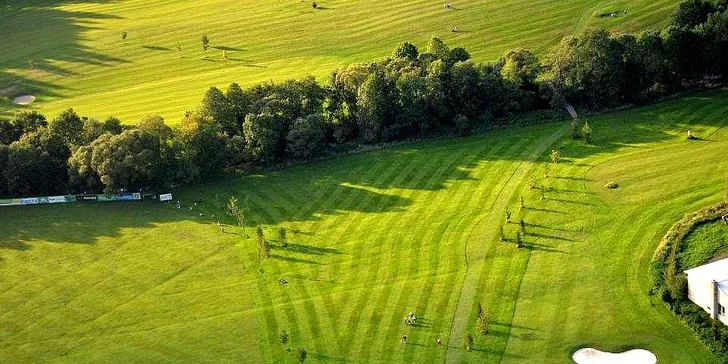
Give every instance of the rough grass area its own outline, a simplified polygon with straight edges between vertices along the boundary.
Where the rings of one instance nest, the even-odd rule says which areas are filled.
[[[704,224],[693,230],[684,241],[679,259],[682,269],[688,269],[696,267],[716,259],[728,256],[728,226],[721,220],[713,222]]]
[[[102,119],[113,114],[132,125],[146,114],[159,113],[171,123],[178,123],[185,111],[197,106],[205,90],[211,86],[225,87],[233,81],[244,86],[266,81],[296,78],[311,74],[324,81],[334,68],[348,63],[366,61],[389,55],[400,41],[411,41],[423,48],[431,36],[439,36],[452,47],[465,47],[478,61],[493,61],[509,49],[519,47],[530,48],[540,55],[564,36],[589,26],[604,26],[626,32],[661,27],[677,2],[673,0],[637,0],[629,2],[629,15],[613,18],[594,18],[589,14],[612,3],[592,0],[559,1],[536,0],[523,7],[523,0],[480,1],[468,0],[449,2],[456,9],[444,10],[442,1],[326,0],[317,1],[318,9],[313,9],[309,1],[200,0],[192,2],[153,0],[110,1],[106,0],[10,0],[0,3],[0,33],[4,36],[0,62],[0,90],[15,86],[18,95],[31,94],[39,98],[32,106],[52,118],[62,109],[73,107],[81,114]],[[0,114],[10,115],[20,108],[7,97],[0,97]],[[203,56],[201,40],[203,33],[209,37],[210,47]],[[454,26],[460,29],[456,34],[451,31]]]
[[[590,146],[568,138],[568,122],[499,131],[480,136],[418,143],[175,191],[183,206],[138,203],[54,205],[0,209],[0,357],[2,362],[151,362],[295,362],[296,348],[306,348],[313,362],[410,362],[563,363],[580,346],[618,352],[637,347],[650,350],[664,363],[715,363],[710,353],[655,296],[649,296],[648,266],[660,238],[683,214],[722,200],[728,163],[723,156],[728,140],[724,127],[728,91],[684,96],[656,105],[590,118],[595,140]],[[271,260],[257,263],[255,242],[234,225],[221,234],[215,223],[231,194],[244,200],[250,224],[259,223],[273,247]],[[481,301],[491,329],[488,336],[475,335],[475,351],[464,352],[460,338],[475,330],[475,307]],[[559,149],[565,159],[550,169],[550,179],[542,179],[550,149]],[[288,231],[289,247],[281,248],[275,230],[283,225]],[[522,218],[526,232],[523,248],[516,248],[515,237]],[[405,326],[401,319],[412,310],[419,318],[416,326]],[[683,138],[687,127],[702,139],[691,141]],[[609,181],[619,181],[621,187],[612,191],[602,187]],[[281,344],[280,331],[288,332],[289,343]],[[512,212],[512,225],[505,222],[505,209]],[[499,226],[504,226],[505,242],[498,240]],[[405,332],[410,338],[405,346],[398,340]],[[531,180],[547,190],[529,189]],[[440,334],[445,345],[438,349],[435,339]],[[194,199],[202,199],[200,206],[188,209]]]

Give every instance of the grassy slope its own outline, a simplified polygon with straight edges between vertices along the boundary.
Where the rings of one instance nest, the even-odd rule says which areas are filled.
[[[225,87],[233,81],[246,85],[273,79],[280,80],[311,74],[325,80],[331,70],[341,65],[388,55],[399,41],[410,40],[423,47],[431,35],[441,36],[449,45],[466,47],[477,60],[494,60],[509,48],[530,47],[540,54],[564,36],[591,24],[630,32],[661,26],[677,0],[598,1],[592,0],[562,1],[544,0],[530,1],[528,6],[517,0],[487,1],[464,0],[451,3],[457,10],[445,11],[440,1],[386,1],[322,0],[317,3],[325,9],[313,10],[308,1],[199,0],[193,3],[139,0],[26,1],[10,0],[0,5],[0,34],[7,35],[0,56],[0,90],[0,113],[10,114],[16,108],[2,95],[13,96],[28,92],[40,98],[33,106],[53,117],[61,108],[74,107],[82,114],[101,118],[114,114],[127,123],[135,123],[142,115],[159,113],[175,124],[185,111],[197,105],[205,89],[211,86]],[[629,14],[616,18],[595,18],[591,13],[609,7],[625,8]],[[207,59],[202,59],[200,39],[206,33],[212,42]],[[183,58],[178,57],[176,42],[182,43]],[[227,49],[229,61],[221,60],[222,49]],[[121,31],[128,31],[128,40],[121,41]],[[29,71],[28,62],[35,60],[36,68]],[[458,34],[450,31],[455,25],[462,29]]]
[[[728,91],[717,91],[590,119],[596,143],[589,146],[562,137],[550,148],[560,148],[567,160],[552,169],[545,201],[525,183],[544,174],[539,151],[554,133],[563,133],[563,124],[497,131],[483,136],[429,142],[373,152],[195,188],[181,194],[183,202],[202,197],[205,217],[167,205],[131,204],[25,207],[0,209],[0,277],[0,337],[0,358],[19,361],[96,359],[103,362],[123,357],[135,362],[149,359],[198,362],[227,360],[293,362],[278,339],[281,329],[289,332],[292,348],[305,347],[316,361],[441,362],[446,356],[454,361],[564,363],[575,348],[590,344],[609,351],[641,346],[654,351],[663,362],[712,363],[711,356],[656,298],[648,296],[647,265],[662,234],[685,213],[721,199],[728,164],[721,156],[728,135],[722,128]],[[277,226],[287,227],[291,244],[288,249],[273,248],[273,258],[257,266],[253,239],[217,232],[210,215],[220,213],[227,195],[245,196],[250,219],[262,224],[274,246]],[[463,353],[458,342],[439,350],[433,343],[439,333],[445,342],[474,327],[473,308],[481,300],[491,321],[492,335],[477,338],[475,352]],[[518,250],[512,242],[499,243],[494,233],[502,223],[505,206],[527,222],[528,248]],[[400,321],[409,310],[421,316],[419,327],[407,328]],[[686,127],[705,140],[684,141]],[[621,184],[617,191],[602,188],[608,180]],[[406,332],[411,340],[405,348],[399,344],[399,337]],[[519,196],[525,197],[527,209],[518,210]],[[512,238],[517,226],[506,225],[506,234]]]
[[[686,239],[680,257],[680,261],[683,269],[690,269],[706,263],[719,257],[726,257],[728,254],[728,226],[721,220],[709,223],[698,226],[695,230],[690,233]]]

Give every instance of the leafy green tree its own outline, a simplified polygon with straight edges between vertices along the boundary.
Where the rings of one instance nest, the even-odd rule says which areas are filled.
[[[435,56],[436,58],[444,61],[448,59],[450,51],[448,46],[440,39],[437,37],[433,36],[428,43],[426,48],[427,52]]]
[[[691,29],[705,22],[710,14],[716,10],[713,4],[709,1],[697,0],[685,0],[680,3],[671,16],[670,23],[678,27]]]
[[[582,128],[582,134],[585,142],[587,143],[591,143],[592,141],[592,129],[589,125],[588,122],[585,122]]]
[[[250,110],[252,102],[252,97],[246,92],[236,83],[229,84],[229,86],[225,94],[234,122],[234,129],[227,131],[232,135],[243,135],[243,126],[246,116]],[[222,127],[226,129],[226,126]]]
[[[388,133],[398,139],[405,138],[418,132],[427,132],[437,122],[432,114],[428,114],[428,97],[430,93],[426,79],[413,72],[407,72],[400,75],[395,84],[397,97],[398,97],[396,109],[398,110],[395,117],[395,123],[389,129]]]
[[[664,60],[663,61],[671,74],[676,88],[680,87],[684,81],[690,81],[699,79],[702,73],[702,66],[704,63],[701,57],[704,55],[706,45],[700,34],[691,29],[670,25],[662,30],[660,35],[662,40]]]
[[[465,49],[461,47],[456,47],[449,51],[446,59],[449,64],[453,65],[459,62],[464,62],[470,59],[471,57],[470,53]]]
[[[287,232],[285,228],[281,226],[278,230],[279,238],[280,243],[282,247],[287,247],[288,245],[287,236]]]
[[[165,142],[172,138],[174,133],[172,129],[167,125],[162,117],[158,115],[148,115],[141,118],[137,124],[137,128],[142,131],[149,134],[154,136],[162,142]]]
[[[291,129],[286,137],[288,153],[294,157],[303,159],[311,157],[317,154],[323,149],[326,136],[324,123],[320,116],[316,114],[311,114],[304,118],[302,117],[295,120]]]
[[[244,127],[244,135],[246,144],[246,148],[254,160],[266,163],[275,159],[278,149],[280,141],[280,136],[278,128],[276,126],[276,120],[272,114],[266,112],[261,114],[248,114],[245,120]]]
[[[500,70],[500,74],[504,80],[508,81],[519,87],[523,87],[534,86],[537,78],[541,72],[541,66],[538,59],[530,50],[519,48],[514,50],[510,50],[499,60]]]
[[[623,51],[619,42],[613,38],[607,30],[590,28],[577,36],[567,36],[549,52],[545,59],[544,79],[549,82],[567,99],[586,104],[593,108],[619,104],[623,96],[620,92],[624,81]]]
[[[83,137],[84,135],[83,143],[84,145],[89,143],[94,140],[100,136],[105,133],[102,123],[95,119],[90,118],[83,121]]]
[[[561,161],[562,157],[561,152],[558,150],[552,150],[549,156],[550,159],[552,163],[557,164]]]
[[[61,138],[68,147],[82,145],[84,141],[84,131],[83,133],[84,123],[80,116],[72,109],[66,109],[57,116],[50,125],[50,129],[51,133]]]
[[[237,221],[239,226],[243,229],[243,233],[247,236],[245,229],[246,225],[245,222],[246,218],[246,214],[244,209],[241,205],[239,201],[236,196],[231,196],[227,203],[227,207],[229,214],[233,216]]]
[[[88,145],[77,149],[69,160],[69,167],[75,170],[75,176],[86,179],[96,175],[104,186],[104,193],[113,194],[121,188],[130,189],[159,186],[165,171],[160,153],[159,141],[152,136],[138,129],[132,129],[123,132],[119,135],[103,134]]]
[[[507,209],[505,210],[506,222],[509,223],[511,222],[511,216],[512,214],[510,210]]]
[[[368,143],[376,142],[381,140],[384,128],[389,126],[394,118],[395,113],[396,89],[387,79],[383,72],[378,71],[369,75],[367,79],[362,85],[360,89],[357,104],[359,111],[358,124],[361,138],[363,142]]]
[[[113,134],[120,134],[124,130],[124,126],[121,124],[121,120],[113,116],[110,116],[106,119],[105,119],[102,126],[103,132]]]
[[[202,101],[202,111],[205,116],[209,116],[212,120],[220,125],[225,133],[229,135],[234,135],[237,128],[237,122],[232,105],[224,93],[215,87],[211,87],[206,92]]]
[[[16,139],[14,140],[19,140],[20,136],[25,133],[33,132],[37,130],[42,127],[47,127],[48,123],[45,116],[41,114],[36,111],[21,111],[15,115],[13,123],[16,128]]]
[[[208,36],[203,34],[201,37],[201,41],[203,52],[206,52],[209,47],[210,42]]]
[[[67,160],[69,153],[68,149],[60,138],[50,133],[47,128],[41,127],[34,131],[23,134],[20,140],[11,144],[7,151],[7,160],[3,171],[8,193],[14,197],[55,194],[59,191],[66,190],[68,181]]]
[[[0,144],[8,145],[17,140],[18,140],[19,136],[16,136],[17,132],[16,131],[16,126],[8,119],[0,118]]]
[[[333,71],[326,87],[328,91],[327,103],[326,107],[327,121],[332,127],[332,135],[335,140],[339,142],[349,141],[357,136],[358,130],[357,124],[359,111],[357,101],[360,87],[367,79],[371,71],[371,65],[363,63],[354,63],[342,68],[337,69]]]
[[[581,130],[580,123],[577,119],[573,119],[571,122],[571,135],[572,139],[580,139],[581,137]]]
[[[523,219],[521,219],[519,224],[519,228],[521,235],[525,237],[526,235],[526,230],[525,223]]]
[[[38,163],[39,153],[29,145],[16,142],[10,145],[8,150],[7,161],[4,167],[4,179],[7,184],[7,190],[9,195],[14,196],[24,197],[37,195],[37,189],[33,182],[39,178],[38,173]]]
[[[419,53],[418,48],[413,44],[409,42],[401,42],[397,47],[393,53],[393,57],[397,59],[405,59],[412,62],[418,59]]]
[[[484,336],[488,334],[489,332],[489,325],[486,314],[484,312],[477,316],[476,322],[476,326],[477,332]]]
[[[707,41],[709,58],[708,62],[711,66],[713,72],[720,74],[725,78],[728,74],[728,52],[724,52],[728,47],[728,10],[724,9],[723,11],[714,13],[710,15],[705,25],[705,30]]]
[[[258,259],[261,260],[270,258],[270,246],[265,238],[264,233],[261,227],[256,227],[256,231],[258,246]]]
[[[191,113],[183,118],[182,122],[175,131],[179,163],[182,179],[189,183],[195,183],[218,176],[222,172],[225,165],[225,139],[221,132],[219,124],[214,123],[210,118],[196,113]]]

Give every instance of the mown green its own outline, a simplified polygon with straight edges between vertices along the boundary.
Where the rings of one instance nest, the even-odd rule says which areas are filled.
[[[298,348],[305,348],[311,361],[565,363],[576,348],[591,346],[611,351],[639,348],[651,350],[665,363],[715,363],[715,359],[649,290],[648,265],[663,234],[684,214],[722,200],[728,163],[722,154],[728,143],[725,124],[728,90],[681,96],[659,104],[587,118],[593,130],[593,145],[570,139],[568,122],[496,131],[483,135],[410,144],[174,191],[183,204],[126,203],[4,208],[0,211],[0,358],[2,362],[155,361],[192,362],[295,362]],[[216,225],[230,196],[240,197],[250,223],[261,225],[272,247],[272,259],[258,263],[253,228],[247,228],[248,239],[229,216],[224,234]],[[490,335],[476,335],[473,352],[462,351],[462,337],[476,329],[476,305],[480,301],[489,320]],[[505,223],[505,209],[512,211],[514,223],[525,219],[525,247],[518,249],[513,241],[519,224]],[[563,158],[544,180],[544,169],[552,149],[560,150]],[[277,228],[287,228],[288,248],[278,247]],[[401,319],[412,310],[419,318],[415,327],[404,326]],[[509,241],[501,242],[497,234],[501,225]],[[280,343],[281,330],[288,332],[289,343]],[[529,182],[547,189],[544,198]],[[685,139],[689,127],[699,140]],[[436,335],[441,335],[445,347],[437,348]],[[410,337],[406,346],[399,342],[404,332]],[[603,187],[614,180],[617,190]]]

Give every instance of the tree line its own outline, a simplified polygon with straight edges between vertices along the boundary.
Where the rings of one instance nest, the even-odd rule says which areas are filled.
[[[588,29],[577,35],[565,37],[541,59],[526,49],[509,50],[495,63],[476,63],[464,48],[451,48],[435,36],[429,40],[423,52],[410,42],[400,43],[389,57],[366,63],[355,63],[334,70],[324,84],[311,77],[277,83],[263,83],[244,89],[234,82],[224,90],[213,87],[206,91],[199,106],[185,114],[180,124],[170,128],[160,116],[147,116],[133,126],[122,125],[114,116],[102,121],[81,117],[70,108],[50,122],[37,112],[20,112],[12,119],[0,119],[0,197],[35,196],[67,193],[168,188],[175,185],[199,183],[233,171],[313,158],[362,145],[454,133],[461,135],[499,125],[518,124],[518,115],[542,112],[569,103],[582,108],[595,110],[628,104],[643,104],[682,90],[718,85],[728,72],[728,0],[713,2],[690,0],[679,5],[662,31],[644,31],[636,35],[612,33],[603,29]]]

